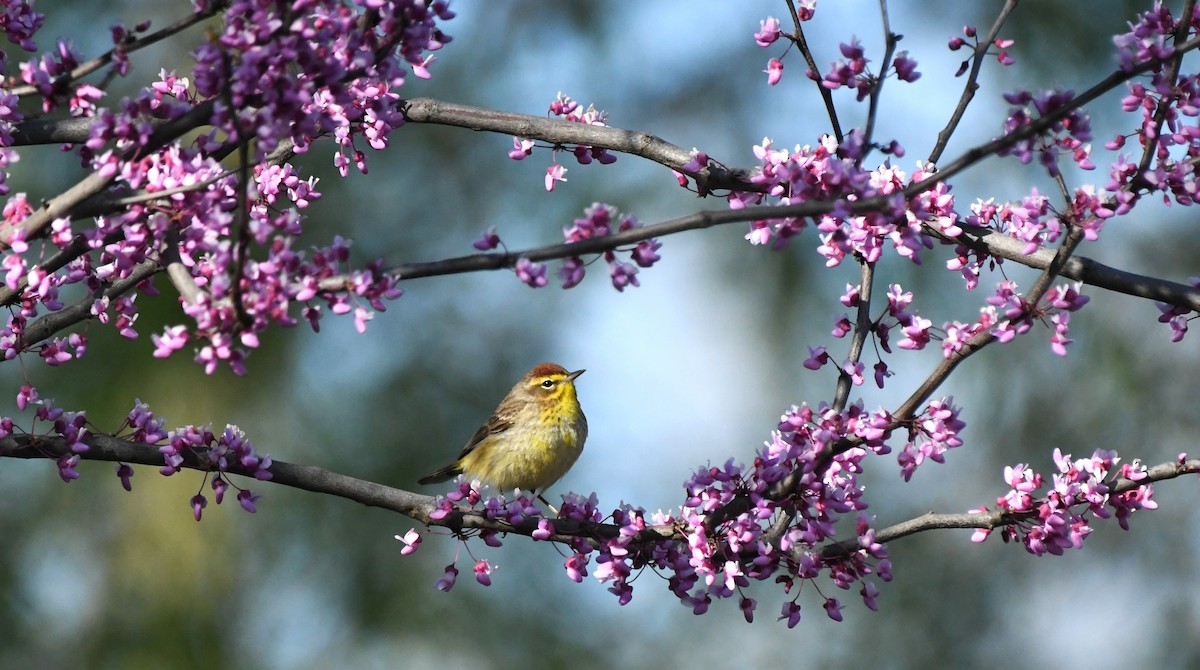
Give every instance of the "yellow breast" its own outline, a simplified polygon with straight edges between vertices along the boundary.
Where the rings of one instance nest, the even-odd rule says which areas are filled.
[[[560,417],[541,417],[541,425],[532,428],[515,426],[499,434],[487,437],[470,453],[463,457],[460,464],[468,477],[491,485],[503,493],[518,488],[528,491],[543,490],[561,478],[573,465],[582,451],[587,435],[586,420],[580,411],[578,422],[565,421]]]

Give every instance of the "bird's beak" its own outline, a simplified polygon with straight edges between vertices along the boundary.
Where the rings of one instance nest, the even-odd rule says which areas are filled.
[[[579,376],[587,370],[582,369],[577,371],[571,372],[567,375],[566,380],[572,382]]]

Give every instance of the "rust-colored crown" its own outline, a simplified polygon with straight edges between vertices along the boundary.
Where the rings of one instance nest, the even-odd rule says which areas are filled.
[[[560,365],[552,363],[541,363],[533,368],[527,375],[529,377],[542,377],[552,375],[565,375],[569,372]]]

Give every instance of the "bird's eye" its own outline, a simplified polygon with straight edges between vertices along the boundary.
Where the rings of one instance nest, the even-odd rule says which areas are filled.
[[[541,383],[541,387],[545,389],[550,389],[554,387],[555,383],[552,379],[546,379]]]

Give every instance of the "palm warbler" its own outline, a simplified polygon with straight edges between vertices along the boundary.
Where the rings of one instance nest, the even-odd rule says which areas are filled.
[[[463,473],[503,491],[518,489],[539,493],[562,477],[573,465],[583,449],[588,430],[586,418],[578,401],[574,381],[584,370],[569,372],[559,364],[545,363],[536,366],[514,385],[485,424],[475,431],[456,461],[419,479],[421,485],[442,482]]]

